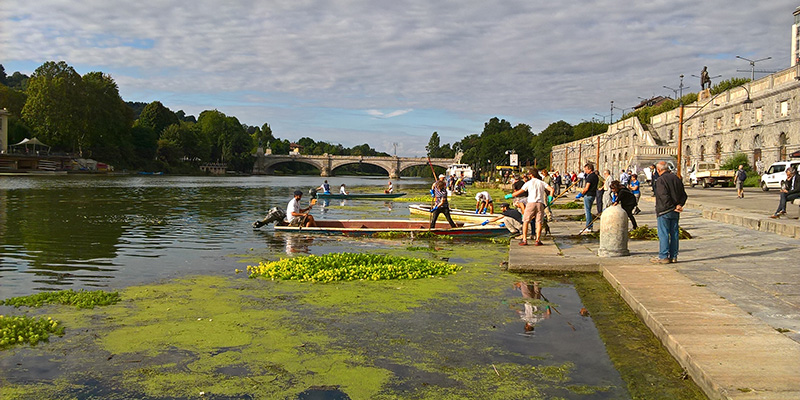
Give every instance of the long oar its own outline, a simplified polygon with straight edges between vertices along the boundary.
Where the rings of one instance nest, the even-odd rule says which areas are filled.
[[[434,223],[433,217],[434,213],[435,198],[432,194],[431,207],[430,205],[431,211],[429,222],[432,226]],[[430,160],[430,157],[427,157],[427,162],[431,169],[433,178],[435,182],[437,181],[437,177],[436,176],[435,171]]]
[[[578,235],[582,234],[586,230],[588,226],[593,226],[594,222],[602,215],[602,212],[600,212],[592,219],[591,223],[584,227],[578,234]]]

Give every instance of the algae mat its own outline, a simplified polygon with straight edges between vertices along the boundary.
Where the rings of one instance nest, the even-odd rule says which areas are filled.
[[[629,397],[624,384],[608,358],[591,319],[579,314],[582,303],[569,282],[536,278],[541,295],[531,296],[531,281],[500,271],[507,249],[491,243],[433,243],[421,246],[367,240],[373,252],[448,260],[465,267],[455,275],[415,280],[367,281],[319,284],[249,279],[243,274],[224,276],[198,276],[124,289],[119,304],[87,311],[53,306],[34,311],[58,319],[67,327],[67,335],[35,347],[16,347],[0,353],[0,399],[174,398],[245,399],[347,398],[354,399],[568,398],[591,399]]]

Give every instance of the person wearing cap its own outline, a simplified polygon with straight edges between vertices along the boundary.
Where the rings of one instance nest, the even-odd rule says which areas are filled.
[[[312,227],[316,226],[314,218],[308,213],[312,207],[311,203],[307,208],[300,208],[300,201],[304,192],[299,190],[295,190],[293,199],[288,204],[286,214],[287,221],[290,226],[307,227]]]
[[[490,214],[494,214],[494,207],[493,200],[487,191],[483,191],[478,193],[477,193],[475,198],[477,203],[476,204],[476,213],[484,213],[488,210]]]
[[[503,224],[513,236],[519,235],[522,231],[522,219],[523,217],[521,213],[515,209],[510,207],[509,203],[501,203],[500,206],[502,216],[499,216],[485,221],[481,224],[484,225],[498,221],[502,219]]]

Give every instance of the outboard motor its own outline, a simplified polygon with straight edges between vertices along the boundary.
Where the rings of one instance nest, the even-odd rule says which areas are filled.
[[[283,222],[286,217],[286,215],[284,211],[277,207],[272,207],[268,212],[265,218],[262,220],[255,221],[253,224],[253,228],[256,229],[268,224],[273,223],[279,224]]]
[[[316,199],[317,197],[317,190],[316,188],[313,188],[309,189],[309,194],[311,199]]]

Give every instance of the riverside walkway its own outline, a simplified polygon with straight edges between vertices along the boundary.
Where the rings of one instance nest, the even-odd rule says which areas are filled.
[[[800,399],[800,270],[797,263],[800,253],[797,239],[744,227],[748,224],[730,224],[707,219],[715,215],[721,220],[727,215],[758,220],[767,219],[777,205],[777,195],[772,193],[753,195],[749,192],[743,201],[725,189],[696,193],[698,189],[687,189],[690,200],[681,218],[681,226],[695,237],[690,240],[682,240],[678,264],[652,265],[648,259],[657,255],[658,241],[629,241],[630,257],[597,258],[598,240],[575,236],[583,226],[583,222],[563,220],[564,215],[579,215],[583,210],[553,210],[556,220],[551,226],[553,236],[544,240],[545,246],[519,246],[512,240],[509,251],[508,270],[517,272],[564,271],[599,271],[610,283],[711,399]],[[636,216],[639,225],[655,226],[654,203],[645,193],[641,203],[642,213]],[[796,220],[782,219],[779,223],[786,226],[800,225]],[[789,216],[797,216],[797,206],[789,206]],[[748,201],[749,197],[763,196],[762,200]]]

